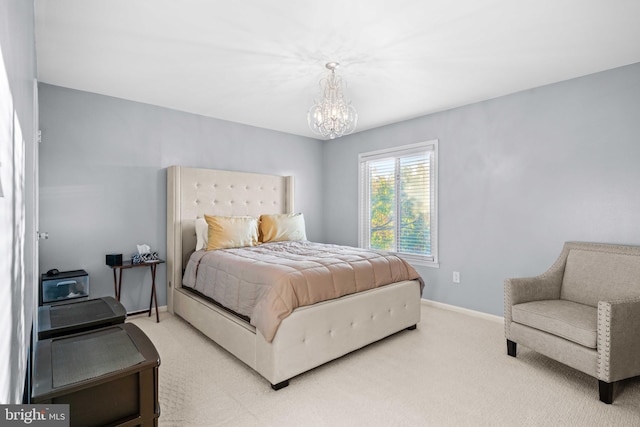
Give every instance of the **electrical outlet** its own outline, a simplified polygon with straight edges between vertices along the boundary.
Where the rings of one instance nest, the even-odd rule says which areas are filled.
[[[460,272],[454,271],[453,274],[453,282],[456,283],[460,283]]]

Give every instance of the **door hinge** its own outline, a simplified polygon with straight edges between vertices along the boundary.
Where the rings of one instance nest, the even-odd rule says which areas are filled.
[[[50,237],[49,236],[48,232],[42,232],[36,231],[38,240],[46,240]]]
[[[40,130],[38,130],[37,135],[37,142],[40,143],[42,142],[42,131]]]

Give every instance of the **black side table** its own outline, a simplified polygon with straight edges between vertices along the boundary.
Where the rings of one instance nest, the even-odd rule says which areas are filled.
[[[163,260],[157,260],[135,264],[130,261],[125,261],[119,265],[115,265],[109,266],[113,269],[114,285],[114,290],[117,301],[120,301],[122,282],[122,272],[124,269],[128,269],[140,267],[150,267],[151,271],[152,281],[151,295],[148,313],[150,317],[153,304],[155,301],[156,317],[156,321],[159,322],[159,318],[156,288],[155,281],[157,265],[166,262]],[[119,272],[118,277],[116,274],[117,270]],[[129,314],[137,314],[137,312]]]

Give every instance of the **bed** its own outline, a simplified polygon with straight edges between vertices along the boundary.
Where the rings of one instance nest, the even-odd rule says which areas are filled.
[[[331,300],[297,308],[280,323],[272,340],[267,340],[260,331],[246,320],[233,314],[204,297],[182,286],[184,270],[196,246],[195,220],[206,215],[231,216],[294,213],[294,182],[293,177],[170,166],[167,172],[167,304],[169,311],[181,317],[265,378],[275,390],[287,386],[291,378],[362,347],[405,329],[414,329],[420,320],[421,285],[419,280],[405,280]]]

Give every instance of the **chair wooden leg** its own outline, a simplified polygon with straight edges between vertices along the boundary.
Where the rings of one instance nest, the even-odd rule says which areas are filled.
[[[507,352],[509,356],[516,357],[517,347],[517,343],[507,339],[506,341],[507,343]]]
[[[613,400],[613,393],[614,383],[608,383],[599,379],[599,393],[600,401],[606,404],[612,404]]]
[[[289,380],[286,380],[276,384],[271,384],[271,388],[276,391],[277,391],[288,386],[289,384]]]

